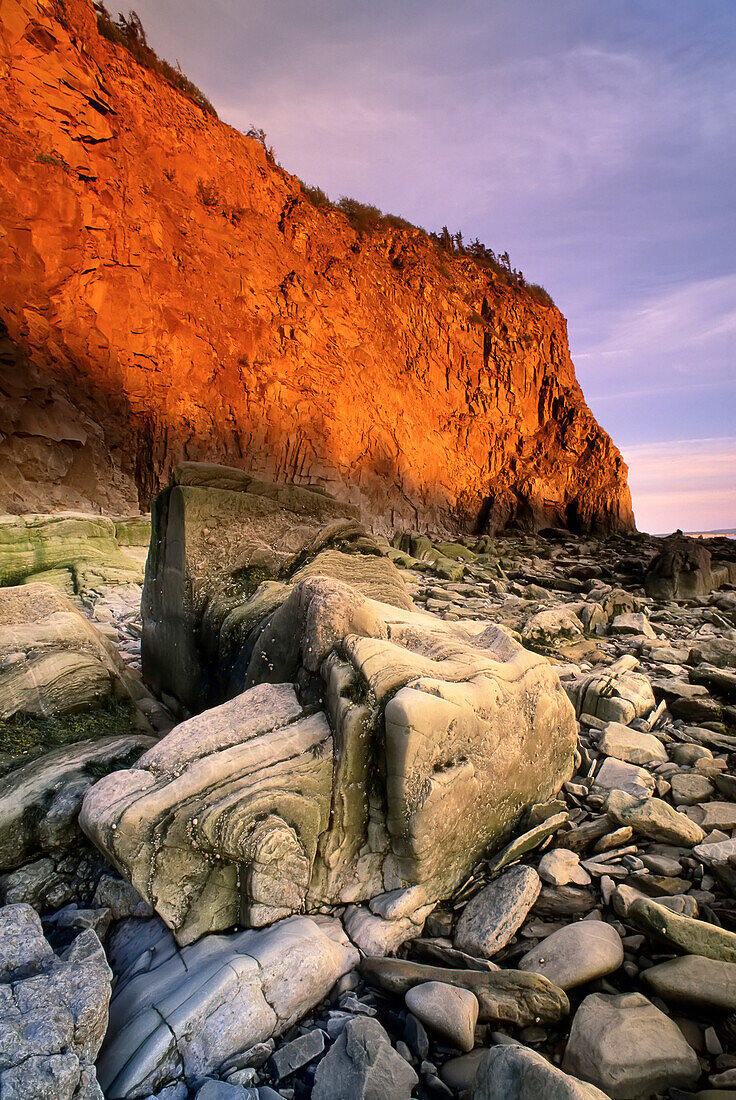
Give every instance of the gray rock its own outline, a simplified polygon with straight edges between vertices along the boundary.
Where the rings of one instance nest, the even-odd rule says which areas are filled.
[[[10,1098],[39,1097],[45,1100],[102,1100],[102,1093],[97,1083],[94,1065],[107,1025],[111,974],[101,945],[94,931],[88,930],[79,935],[62,958],[57,957],[44,937],[38,915],[26,904],[16,904],[0,910],[0,1095]]]
[[[714,792],[714,786],[707,777],[693,772],[675,774],[670,777],[672,799],[675,804],[691,806],[703,802],[711,797]]]
[[[110,1009],[110,1027],[98,1061],[98,1075],[109,1100],[123,1100],[153,1091],[172,1077],[195,1081],[233,1062],[236,1055],[288,1029],[324,998],[341,975],[355,968],[359,953],[349,944],[339,923],[331,918],[290,918],[264,930],[250,930],[225,936],[207,936],[190,946],[178,949],[170,932],[157,919],[125,921],[111,934],[107,949],[117,981]]]
[[[268,1065],[272,1075],[277,1081],[292,1074],[315,1059],[324,1051],[325,1043],[324,1033],[320,1029],[315,1028],[277,1049],[269,1060]]]
[[[195,1100],[250,1100],[251,1091],[239,1085],[234,1085],[221,1081],[212,1079],[206,1082],[196,1093]]]
[[[496,1046],[485,1052],[476,1072],[472,1093],[472,1100],[607,1100],[606,1095],[597,1088],[565,1073],[552,1065],[541,1055],[519,1044],[505,1044]]]
[[[700,1076],[700,1066],[696,1053],[687,1042],[677,1025],[638,992],[618,995],[592,994],[584,999],[574,1018],[562,1065],[563,1070],[594,1084],[613,1100],[636,1100],[670,1088],[693,1086]]]
[[[535,869],[525,866],[519,866],[506,871],[497,879],[478,893],[466,906],[458,922],[454,941],[457,948],[471,955],[490,957],[505,946],[521,925],[535,902],[541,890],[541,881]]]
[[[517,836],[488,861],[487,868],[490,874],[496,874],[504,868],[519,859],[526,853],[533,850],[568,821],[569,816],[566,810],[546,816],[541,822],[533,826],[523,833]]]
[[[604,807],[616,823],[622,826],[630,826],[639,834],[656,841],[687,847],[692,847],[701,843],[704,837],[704,831],[684,814],[677,811],[660,799],[652,797],[640,800],[622,790],[612,790]]]
[[[412,1068],[392,1047],[386,1032],[376,1020],[361,1017],[348,1024],[317,1068],[311,1100],[386,1100],[409,1100],[413,1089],[418,1082],[418,1077]]]
[[[620,723],[613,722],[607,724],[598,743],[599,750],[606,755],[634,765],[644,765],[668,761],[667,752],[662,743],[652,734],[642,733]]]
[[[476,1076],[478,1067],[487,1052],[485,1048],[480,1047],[469,1053],[455,1058],[449,1059],[442,1066],[440,1070],[440,1078],[450,1088],[462,1093],[470,1089]]]
[[[412,987],[405,995],[405,1002],[410,1011],[431,1030],[437,1033],[447,1042],[465,1052],[472,1051],[474,1044],[474,1033],[479,1011],[478,1000],[472,991],[456,987],[440,982],[427,982]]]
[[[644,971],[643,977],[657,995],[667,1002],[690,1005],[698,1009],[713,1009],[728,1013],[736,1012],[736,963],[720,961],[693,955],[685,955],[654,966]]]
[[[423,928],[423,915],[427,915],[433,906],[427,906],[419,912],[420,919],[417,923],[415,918],[404,917],[387,920],[362,907],[348,906],[342,919],[346,932],[365,956],[382,956],[394,954],[401,945],[420,936]]]
[[[654,787],[654,779],[650,773],[644,769],[612,757],[607,757],[596,774],[594,784],[595,789],[606,791],[616,790],[625,792],[639,799],[645,798],[652,794]]]
[[[130,883],[119,879],[115,879],[108,875],[103,875],[100,879],[93,898],[93,905],[108,908],[111,912],[113,919],[118,920],[133,917],[147,918],[153,916],[153,910]]]
[[[554,984],[567,991],[594,979],[602,977],[618,969],[624,961],[624,952],[620,936],[609,924],[598,920],[583,920],[565,927],[547,937],[522,957],[518,964],[519,969],[542,974]]]
[[[590,876],[584,868],[580,866],[580,858],[578,854],[565,848],[556,848],[542,856],[538,866],[538,872],[541,879],[551,885],[562,886],[572,883],[578,885],[588,885],[591,881]]]

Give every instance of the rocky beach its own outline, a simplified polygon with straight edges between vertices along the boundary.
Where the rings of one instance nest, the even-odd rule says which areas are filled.
[[[366,530],[350,507],[320,493],[256,481],[234,469],[188,464],[155,503],[149,551],[147,517],[114,521],[79,515],[5,517],[0,526],[0,710],[4,740],[0,801],[1,1086],[6,1096],[255,1100],[372,1097],[552,1098],[727,1097],[736,1087],[736,780],[736,549],[731,541],[625,535],[582,539],[562,530],[439,541],[404,531],[389,541]]]

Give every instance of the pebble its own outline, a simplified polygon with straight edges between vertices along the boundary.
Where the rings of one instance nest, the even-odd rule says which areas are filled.
[[[405,993],[405,1002],[410,1011],[424,1024],[454,1046],[465,1052],[472,1051],[474,1044],[474,1033],[479,1011],[479,1005],[476,997],[471,991],[449,985],[445,983],[435,981],[416,985]]]

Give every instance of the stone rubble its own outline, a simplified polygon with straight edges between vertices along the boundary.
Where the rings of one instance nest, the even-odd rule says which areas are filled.
[[[499,537],[430,549],[417,539],[382,544],[406,582],[415,610],[397,609],[394,622],[421,612],[444,624],[489,623],[549,660],[575,708],[579,729],[574,774],[545,801],[530,804],[503,842],[483,853],[453,892],[424,892],[421,881],[323,905],[325,915],[282,916],[265,929],[242,931],[245,912],[216,935],[199,933],[183,948],[150,910],[147,875],[127,884],[124,860],[111,866],[74,831],[80,792],[58,787],[34,802],[0,880],[0,924],[37,909],[33,930],[0,936],[0,965],[19,977],[0,979],[2,995],[75,964],[102,938],[114,981],[110,1030],[100,1053],[105,977],[97,994],[89,973],[79,988],[90,1023],[68,1051],[49,1042],[25,1061],[0,1043],[0,1084],[9,1090],[21,1066],[28,1097],[52,1079],[59,1098],[122,1100],[326,1100],[455,1097],[464,1100],[571,1100],[704,1097],[736,1088],[736,595],[736,545],[713,539],[707,570],[697,548],[656,561],[663,542],[642,536],[582,540],[552,533]],[[140,588],[127,579],[75,604],[114,644],[132,675],[140,661]],[[4,779],[24,784],[24,768],[43,785],[46,762],[30,753],[11,762]],[[141,729],[151,761],[164,760],[164,743]]]

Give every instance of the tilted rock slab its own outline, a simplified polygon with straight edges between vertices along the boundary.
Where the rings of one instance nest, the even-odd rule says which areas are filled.
[[[260,931],[249,930],[226,936],[207,936],[194,945],[178,949],[170,932],[157,920],[124,922],[113,935],[107,949],[116,978],[108,1032],[97,1063],[98,1076],[107,1100],[145,1097],[176,1077],[191,1082],[218,1070],[230,1057],[288,1029],[326,996],[336,981],[356,966],[359,956],[335,919],[295,917]]]
[[[572,707],[548,661],[523,649],[499,629],[481,621],[450,622],[374,601],[338,581],[313,576],[298,583],[259,636],[246,676],[255,685],[232,700],[179,725],[140,759],[135,769],[107,776],[86,794],[80,821],[84,830],[174,930],[181,944],[239,923],[262,925],[291,913],[370,898],[385,891],[423,884],[428,902],[449,894],[489,845],[499,847],[529,805],[547,799],[572,774],[576,729]],[[271,677],[298,682],[308,673],[324,698],[325,710],[301,705],[291,685],[258,683]]]

